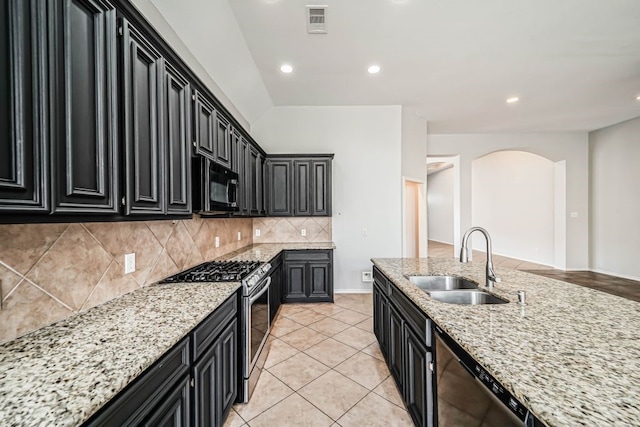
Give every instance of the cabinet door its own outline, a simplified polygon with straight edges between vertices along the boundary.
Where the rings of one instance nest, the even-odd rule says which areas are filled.
[[[162,80],[163,60],[159,52],[133,27],[124,19],[123,24],[124,110],[124,129],[126,176],[126,197],[125,210],[126,214],[156,214],[165,212],[164,181],[164,147],[158,134],[161,127],[159,123],[160,84]]]
[[[332,288],[332,277],[331,264],[326,262],[308,262],[308,272],[309,276],[306,288],[306,293],[309,300],[322,301],[332,301],[332,297],[333,293]]]
[[[53,212],[113,213],[118,211],[117,193],[118,189],[117,131],[116,16],[115,7],[105,0],[64,0],[51,5],[50,37],[51,59],[52,134],[53,178]]]
[[[281,304],[282,298],[282,263],[272,270],[270,277],[271,277],[270,291],[270,319],[272,323]]]
[[[306,299],[307,295],[305,287],[306,275],[306,262],[287,262],[285,265],[285,286],[283,300],[288,301],[302,300]]]
[[[214,134],[215,140],[215,161],[220,165],[227,168],[231,168],[231,157],[230,134],[230,125],[227,119],[219,113],[217,113],[216,122],[216,129]]]
[[[248,215],[250,212],[250,198],[251,192],[249,183],[249,179],[252,174],[249,173],[249,160],[250,154],[249,143],[244,138],[240,137],[238,144],[238,173],[239,177],[238,190],[238,200],[239,212],[243,215]]]
[[[249,193],[250,213],[253,215],[258,215],[264,212],[263,191],[263,155],[252,145],[249,146],[249,156],[247,178],[249,185],[248,189]]]
[[[293,211],[292,200],[293,196],[292,191],[292,169],[293,165],[291,160],[285,159],[268,159],[267,162],[267,214],[270,216],[289,216],[293,215]]]
[[[397,384],[401,385],[402,390],[404,383],[403,351],[404,343],[403,332],[404,322],[398,311],[389,303],[389,326],[387,360],[390,370],[395,379]]]
[[[388,316],[388,299],[377,282],[375,282],[373,286],[373,325],[374,333],[378,340],[382,353],[386,356],[388,352],[387,348],[388,346],[389,323]]]
[[[0,75],[0,212],[49,212],[49,178],[47,142],[49,138],[47,134],[47,87],[46,61],[47,57],[46,34],[46,4],[42,2],[21,0],[2,0],[0,4]]]
[[[310,188],[311,210],[310,215],[321,216],[331,216],[331,196],[332,192],[331,175],[331,160],[311,160],[311,183]]]
[[[311,170],[311,162],[308,160],[293,160],[293,203],[294,207],[293,212],[293,216],[310,216],[312,211],[311,205],[310,190],[311,186],[310,182]]]
[[[195,91],[195,109],[194,113],[195,121],[195,149],[196,153],[204,156],[215,161],[215,134],[217,125],[216,122],[216,113],[212,103],[199,92]]]
[[[174,214],[191,214],[191,166],[190,143],[191,139],[190,124],[190,113],[191,107],[189,83],[175,68],[165,62],[164,82],[164,98],[162,115],[164,147],[167,149],[166,180],[167,213]]]
[[[424,342],[412,329],[405,325],[404,329],[406,342],[405,349],[404,395],[404,397],[407,408],[416,425],[427,426],[433,424],[433,409],[428,403],[432,394],[432,372],[429,367],[432,361],[432,355],[428,350]]]
[[[152,412],[152,414],[148,419],[144,421],[142,425],[146,427],[186,427],[190,426],[190,402],[189,397],[190,381],[190,377],[185,377],[185,379],[178,383],[174,388]]]
[[[197,426],[221,426],[237,395],[238,374],[237,365],[237,321],[233,320],[194,366],[195,388],[195,418]]]

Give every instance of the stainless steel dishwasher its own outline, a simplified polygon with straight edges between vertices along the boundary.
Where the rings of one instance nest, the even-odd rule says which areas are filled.
[[[521,426],[534,427],[545,425],[531,414],[525,406],[521,403],[450,337],[439,327],[435,326],[436,393],[437,421],[436,425],[440,427],[500,427]]]

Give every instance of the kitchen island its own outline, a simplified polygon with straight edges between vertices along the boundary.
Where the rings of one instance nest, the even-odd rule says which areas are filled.
[[[215,283],[164,284],[147,286],[84,312],[0,345],[0,425],[23,426],[75,426],[83,423],[183,339],[212,312],[231,297],[241,286],[239,282],[219,282]],[[300,250],[335,249],[333,242],[321,243],[260,244],[248,246],[220,257],[218,260],[250,260],[267,262],[284,250]]]
[[[406,296],[524,404],[539,419],[549,426],[573,426],[577,425],[604,426],[640,425],[640,303],[575,285],[514,270],[498,269],[502,281],[495,286],[491,293],[508,300],[509,304],[481,305],[454,305],[436,301],[405,278],[411,275],[450,275],[468,278],[480,284],[481,289],[485,290],[485,264],[463,264],[453,260],[424,258],[420,259],[372,259],[373,264]],[[516,302],[519,289],[527,292],[527,303],[524,307]]]

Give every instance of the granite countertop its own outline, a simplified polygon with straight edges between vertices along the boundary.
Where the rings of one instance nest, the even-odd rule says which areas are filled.
[[[0,345],[0,426],[77,426],[86,420],[185,336],[240,287],[240,282],[210,283],[166,284],[148,286],[89,310]],[[334,249],[334,243],[301,243],[297,244],[261,244],[248,246],[219,258],[223,259],[268,261],[284,249]]]
[[[479,283],[481,289],[486,290],[484,264],[463,264],[453,260],[423,258],[419,259],[372,259],[373,263],[428,316],[464,348],[542,421],[550,426],[635,426],[640,425],[640,303],[587,288],[514,270],[495,269],[502,280],[491,292],[508,300],[510,304],[482,305],[454,305],[435,301],[405,278],[405,275],[451,275],[464,277]],[[527,291],[527,306],[517,304],[517,290]]]

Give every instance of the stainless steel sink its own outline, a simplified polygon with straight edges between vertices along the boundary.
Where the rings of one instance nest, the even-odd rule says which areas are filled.
[[[477,289],[479,285],[463,278],[454,276],[406,276],[410,281],[419,288],[427,292],[436,291],[446,291],[462,289]]]
[[[438,301],[451,304],[465,304],[470,305],[493,304],[503,304],[509,302],[488,293],[483,292],[479,290],[449,290],[447,291],[432,291],[428,293],[432,298]]]

